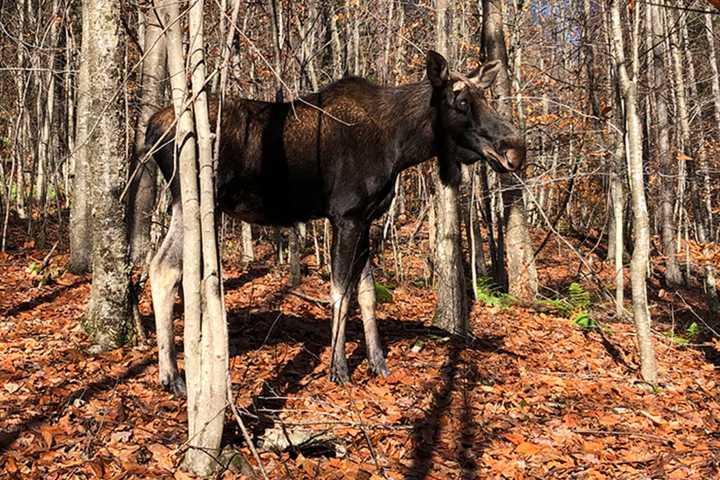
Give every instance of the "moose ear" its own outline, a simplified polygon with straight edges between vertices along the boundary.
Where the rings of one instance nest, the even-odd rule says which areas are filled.
[[[501,62],[498,60],[494,60],[483,65],[469,78],[478,88],[486,89],[490,87],[496,79],[501,67]]]
[[[433,86],[437,88],[443,86],[447,83],[449,77],[448,64],[445,58],[440,54],[432,50],[430,50],[427,55],[426,64],[428,78]]]

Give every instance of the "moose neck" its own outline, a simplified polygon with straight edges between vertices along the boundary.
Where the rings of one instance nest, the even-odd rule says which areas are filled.
[[[406,169],[429,159],[437,154],[437,143],[433,133],[433,124],[435,120],[435,110],[431,103],[433,90],[429,81],[425,80],[419,82],[385,89],[383,100],[382,117],[382,122],[388,129],[388,133],[394,140],[394,146],[396,150],[392,167],[393,173],[397,174]]]

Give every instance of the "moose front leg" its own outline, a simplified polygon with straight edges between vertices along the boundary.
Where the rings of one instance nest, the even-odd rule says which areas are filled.
[[[377,327],[375,315],[375,307],[376,301],[375,288],[369,256],[362,271],[358,288],[358,302],[360,307],[363,323],[366,345],[369,366],[371,371],[377,374],[385,376],[389,375],[382,348]]]
[[[344,383],[349,381],[349,372],[345,352],[345,334],[347,317],[350,300],[356,289],[360,275],[368,254],[368,226],[355,221],[342,220],[333,224],[333,235],[331,255],[332,271],[331,287],[332,315],[332,332],[331,345],[332,351],[330,373],[331,380],[337,383]]]
[[[152,261],[149,269],[156,328],[159,362],[159,379],[162,386],[172,391],[179,396],[185,396],[186,390],[184,381],[178,370],[176,359],[173,328],[173,309],[176,293],[182,277],[182,212],[178,202],[173,207],[173,214],[168,232],[159,249]]]

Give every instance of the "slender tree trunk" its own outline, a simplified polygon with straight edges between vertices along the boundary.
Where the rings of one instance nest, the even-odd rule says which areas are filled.
[[[610,130],[614,132],[615,147],[610,167],[611,171],[610,182],[612,217],[612,238],[615,275],[615,296],[616,318],[621,319],[625,317],[624,302],[624,224],[625,194],[625,130],[622,101],[617,79],[616,72],[613,79],[615,83],[612,88],[615,105],[615,115],[611,121]]]
[[[709,184],[709,174],[706,141],[706,132],[700,127],[699,132],[699,149],[697,153],[697,160],[693,165],[693,174],[691,178],[694,216],[697,227],[697,238],[700,243],[705,244],[711,240],[712,223],[711,194]],[[720,299],[718,295],[716,284],[715,266],[712,261],[703,261],[703,280],[708,308],[715,319],[720,312]],[[683,23],[684,52],[685,57],[688,61],[688,75],[691,97],[701,99],[697,87],[693,55],[689,43],[687,21]],[[717,61],[714,51],[714,39],[712,35],[708,38],[710,42],[711,62]],[[709,256],[709,250],[706,245],[703,253]],[[713,84],[720,82],[719,78],[712,78]],[[715,63],[713,72],[717,73],[717,64]],[[704,202],[702,197],[706,197]]]
[[[74,162],[74,176],[70,216],[70,258],[68,268],[71,272],[78,274],[90,271],[92,246],[91,209],[91,201],[89,179],[88,150],[88,124],[91,120],[88,110],[90,81],[89,68],[90,42],[82,41],[81,54],[77,84],[77,111],[75,149],[72,153]],[[90,39],[89,25],[88,21],[91,15],[87,10],[89,2],[83,2],[82,27],[82,39]]]
[[[620,0],[610,0],[610,10],[613,53],[617,78],[624,102],[624,107],[626,134],[626,158],[628,166],[631,190],[634,221],[634,247],[631,265],[631,276],[634,319],[641,363],[641,373],[644,380],[651,384],[657,384],[657,366],[651,331],[651,319],[647,301],[646,275],[649,257],[649,229],[648,214],[644,188],[643,163],[643,137],[642,126],[638,111],[637,83],[639,36],[639,13],[641,5],[634,5],[634,22],[628,22],[632,28],[631,39],[631,48],[633,64],[633,79],[628,72],[625,54],[626,48],[622,28],[620,6],[626,4]]]
[[[671,71],[664,61],[664,53],[667,35],[664,23],[664,7],[653,5],[647,7],[649,11],[651,38],[653,48],[651,67],[648,71],[649,80],[652,84],[657,121],[657,128],[653,129],[657,136],[657,152],[660,169],[660,205],[662,246],[666,264],[665,277],[666,283],[671,286],[676,286],[682,284],[682,275],[676,258],[677,248],[676,238],[677,230],[674,218],[674,204],[675,196],[672,167],[676,163],[670,150],[670,125],[666,95],[670,94],[670,86],[668,81]]]
[[[226,404],[228,379],[228,336],[222,290],[222,279],[215,221],[214,175],[211,133],[205,81],[206,76],[204,51],[203,0],[199,0],[191,6],[189,23],[190,45],[190,61],[199,161],[199,196],[201,241],[202,245],[202,308],[201,325],[192,326],[201,330],[193,333],[193,338],[197,343],[189,345],[186,337],[185,361],[201,369],[187,372],[188,398],[193,407],[188,413],[190,428],[190,447],[185,458],[186,465],[197,474],[208,475],[220,467],[215,460],[219,453],[224,423],[224,412]],[[197,192],[197,185],[192,177],[192,186]],[[189,355],[197,355],[190,363]],[[194,230],[199,226],[196,216]]]
[[[330,47],[330,62],[331,74],[333,79],[339,79],[342,75],[343,62],[342,45],[338,29],[336,12],[334,2],[322,2],[323,14],[329,39]]]
[[[436,171],[433,176],[435,183],[434,207],[436,215],[436,234],[434,259],[435,281],[437,288],[437,304],[432,324],[450,332],[460,334],[466,333],[468,328],[468,316],[467,297],[461,247],[460,219],[458,209],[458,187],[443,184],[440,179]],[[441,54],[448,55],[448,0],[436,0],[436,48]]]
[[[164,104],[164,80],[166,76],[166,45],[158,17],[154,8],[148,8],[144,13],[145,34],[144,39],[145,56],[143,61],[142,82],[142,90],[140,102],[140,113],[134,139],[135,151],[131,172],[135,174],[129,194],[128,222],[130,226],[131,260],[136,264],[144,261],[151,246],[150,237],[150,229],[152,221],[152,214],[156,196],[156,186],[157,166],[151,159],[145,159],[138,154],[143,151],[145,132],[149,118]]]
[[[709,63],[712,71],[711,80],[713,104],[714,108],[713,110],[716,126],[720,132],[720,72],[718,69],[718,60],[715,43],[715,37],[713,23],[711,14],[708,13],[704,15],[706,35],[709,46]],[[713,211],[711,201],[712,197],[711,194],[710,175],[706,164],[703,169],[703,184],[705,192],[706,206],[708,212],[707,225],[707,233],[709,241],[714,238],[714,232]]]
[[[200,207],[196,153],[196,140],[192,110],[186,103],[189,97],[188,87],[186,81],[185,59],[183,51],[182,26],[179,20],[179,3],[173,0],[163,0],[157,9],[161,14],[162,23],[166,29],[167,61],[170,80],[171,94],[177,120],[175,136],[175,145],[179,166],[183,227],[183,240],[182,283],[184,314],[185,369],[188,386],[188,431],[189,439],[195,439],[197,432],[197,412],[199,408],[196,383],[191,395],[189,382],[196,382],[201,374],[200,349],[202,317],[201,287],[202,273],[202,251],[200,219]]]
[[[677,201],[676,208],[681,212],[685,207],[685,194],[687,182],[688,164],[694,155],[692,146],[695,139],[691,139],[690,118],[686,88],[686,84],[683,73],[683,61],[681,53],[681,36],[678,28],[685,19],[679,17],[675,9],[668,9],[674,26],[670,31],[670,47],[672,59],[673,74],[675,81],[675,93],[676,97],[678,122],[680,127],[679,146],[677,183]],[[677,239],[679,244],[679,233],[676,233]],[[683,283],[682,275],[680,275],[680,283]]]
[[[16,211],[19,218],[25,220],[28,216],[25,206],[24,198],[24,160],[25,156],[23,153],[25,149],[25,126],[27,82],[24,74],[19,74],[15,76],[18,101],[17,105],[18,111],[18,117],[16,121],[15,136],[15,143],[17,180],[16,187]],[[20,42],[24,41],[26,0],[17,0],[16,5],[18,13],[18,38]],[[17,64],[19,68],[24,67],[26,62],[25,57],[25,48],[17,48]],[[3,229],[3,251],[5,246],[5,238],[9,216],[10,198],[8,198],[5,223]]]
[[[524,301],[532,301],[538,293],[538,279],[534,261],[534,253],[527,223],[521,184],[513,174],[500,176],[503,187],[503,197],[505,225],[505,250],[507,258],[509,292],[515,297]],[[508,73],[508,60],[503,28],[502,5],[501,0],[483,0],[483,19],[482,36],[484,61],[499,60],[503,66],[494,85],[501,99],[498,111],[507,117],[511,117],[511,85]]]
[[[608,167],[609,171],[609,199],[611,211],[609,226],[607,260],[614,260],[615,280],[615,312],[616,318],[621,319],[625,317],[624,302],[624,225],[625,192],[625,130],[622,100],[616,71],[612,65],[608,65],[608,77],[610,81],[609,96],[613,99],[614,113],[613,117],[606,120],[607,130],[611,133],[614,143],[614,147]],[[595,92],[589,92],[590,102],[593,114],[597,117],[601,116],[594,75],[591,87]],[[604,8],[601,9],[606,45],[611,42],[610,28]],[[589,19],[591,12],[589,0],[584,1],[585,14]],[[589,49],[594,59],[594,47],[590,45]],[[588,43],[593,41],[588,31]],[[591,68],[588,75],[592,74]]]
[[[94,349],[99,351],[114,348],[127,342],[131,330],[132,320],[130,309],[130,274],[124,204],[119,199],[124,188],[128,167],[124,138],[116,134],[124,129],[123,109],[118,92],[123,92],[124,39],[120,4],[103,0],[86,0],[84,4],[87,17],[88,36],[83,38],[83,45],[87,47],[88,74],[92,80],[88,92],[87,110],[80,110],[79,114],[89,120],[87,152],[92,176],[91,182],[93,246],[92,257],[93,274],[90,301],[83,326],[94,342]]]
[[[48,73],[43,76],[36,76],[38,87],[38,119],[42,119],[39,133],[38,156],[38,172],[34,194],[37,205],[45,212],[48,200],[48,185],[52,180],[53,170],[50,165],[54,163],[54,150],[55,138],[52,132],[52,128],[56,121],[55,116],[55,76],[54,71],[59,32],[58,27],[58,22],[51,21],[48,39],[49,54],[47,63]],[[58,15],[58,7],[57,0],[53,0],[51,11],[52,16]]]

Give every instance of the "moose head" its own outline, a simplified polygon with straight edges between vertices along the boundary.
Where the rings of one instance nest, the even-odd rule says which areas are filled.
[[[427,57],[427,75],[433,89],[432,104],[436,112],[433,128],[440,166],[440,177],[444,184],[458,184],[460,177],[460,163],[471,164],[484,158],[496,172],[503,173],[515,171],[521,167],[525,159],[526,148],[524,139],[518,129],[494,110],[486,99],[486,91],[494,82],[501,67],[500,61],[492,61],[484,64],[467,76],[454,72],[450,72],[445,58],[437,52],[429,51]]]

